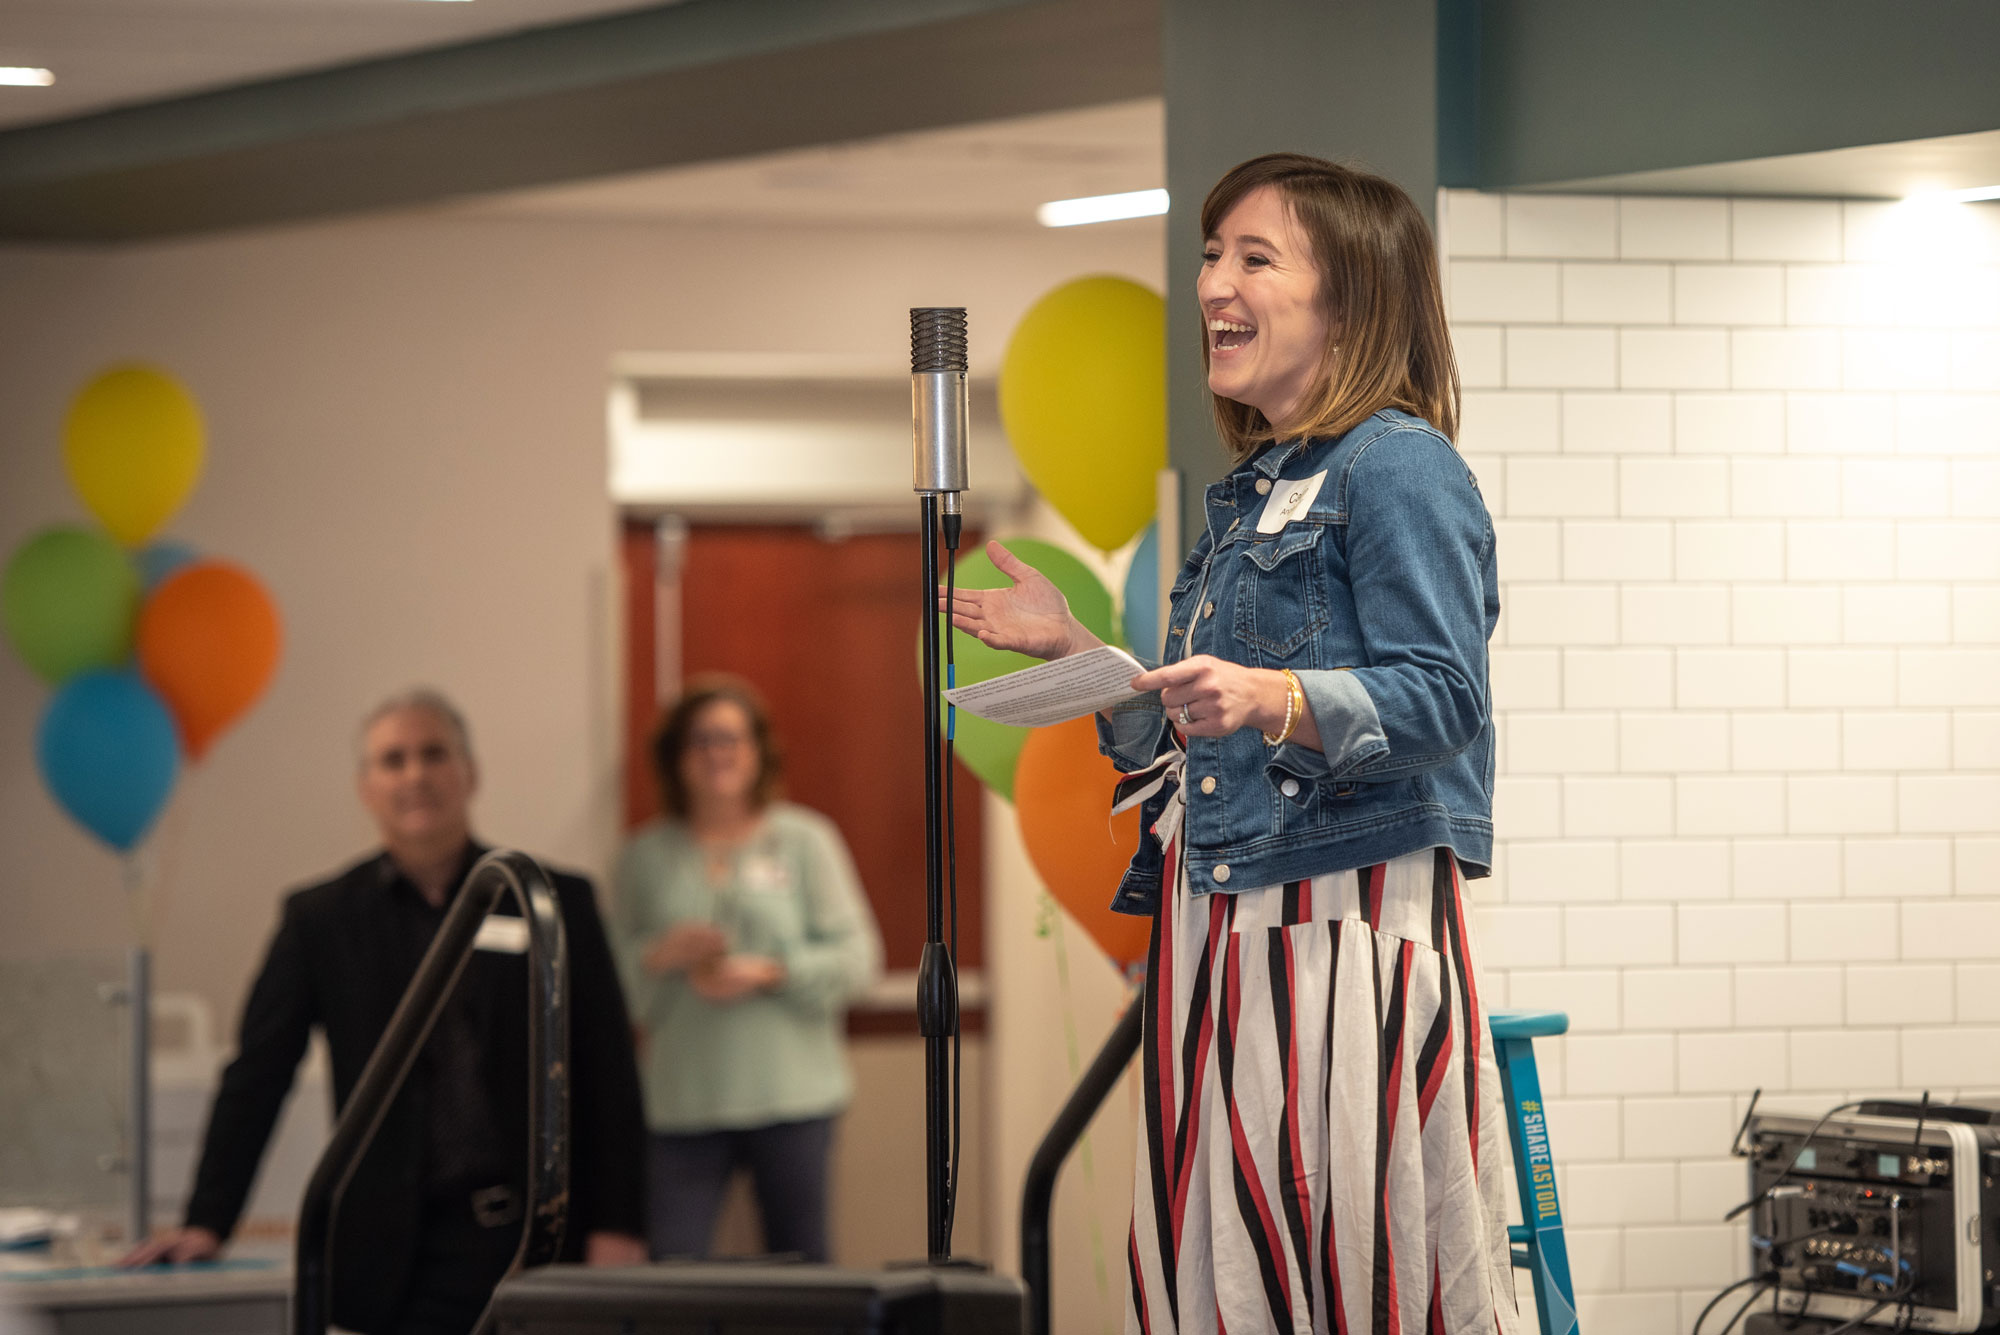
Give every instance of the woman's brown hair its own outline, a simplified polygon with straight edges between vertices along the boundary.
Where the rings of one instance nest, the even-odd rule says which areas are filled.
[[[1225,215],[1248,194],[1267,185],[1276,188],[1308,241],[1319,277],[1318,299],[1329,333],[1319,372],[1300,404],[1298,420],[1285,426],[1286,437],[1340,435],[1382,408],[1396,408],[1425,419],[1448,438],[1455,437],[1459,413],[1459,379],[1448,332],[1435,247],[1424,218],[1402,188],[1380,176],[1305,155],[1276,152],[1246,161],[1227,172],[1206,197],[1200,219],[1204,239],[1215,240]],[[1259,409],[1211,393],[1213,414],[1230,460],[1239,462],[1279,434]],[[1202,320],[1204,368],[1209,361],[1209,334]]]
[[[758,755],[758,778],[752,792],[752,803],[760,809],[780,795],[782,758],[766,705],[757,691],[746,680],[727,674],[709,674],[694,679],[663,719],[652,740],[652,755],[663,808],[667,815],[683,819],[690,814],[690,797],[681,778],[681,762],[690,744],[693,721],[710,705],[723,700],[735,703],[747,714]]]

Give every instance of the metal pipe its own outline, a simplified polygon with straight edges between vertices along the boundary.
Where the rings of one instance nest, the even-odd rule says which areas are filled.
[[[529,1015],[529,1157],[523,1238],[507,1274],[554,1260],[560,1248],[569,1205],[569,1040],[566,942],[558,901],[545,872],[534,860],[518,852],[496,849],[477,862],[459,891],[344,1108],[307,1186],[298,1220],[293,1335],[325,1335],[328,1326],[333,1222],[346,1188],[470,959],[481,924],[502,896],[510,893],[528,927]],[[490,1326],[490,1304],[475,1330]]]
[[[130,951],[128,993],[130,1032],[130,1139],[131,1227],[135,1246],[151,1234],[151,1082],[150,1078],[151,1018],[151,975],[149,950],[141,945]]]
[[[1050,1256],[1050,1221],[1056,1180],[1062,1165],[1139,1048],[1143,1024],[1143,1000],[1135,998],[1117,1023],[1037,1147],[1025,1177],[1020,1228],[1021,1275],[1028,1290],[1028,1335],[1049,1335],[1051,1327]]]

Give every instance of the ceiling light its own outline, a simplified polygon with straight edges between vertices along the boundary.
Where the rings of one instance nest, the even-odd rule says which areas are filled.
[[[1925,205],[1938,205],[1950,203],[1976,202],[2000,199],[2000,184],[1957,190],[1925,189],[1913,192],[1905,197],[1902,202],[1906,204]]]
[[[52,85],[54,81],[54,74],[46,68],[26,67],[0,66],[0,86],[42,87]]]
[[[1053,201],[1042,205],[1037,209],[1037,219],[1045,227],[1060,227],[1161,215],[1168,211],[1168,192],[1164,189],[1145,190]]]

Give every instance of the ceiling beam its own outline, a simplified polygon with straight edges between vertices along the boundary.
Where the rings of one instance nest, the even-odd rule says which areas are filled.
[[[1161,84],[1156,0],[685,0],[680,4],[572,23],[0,132],[0,239],[57,241],[124,241],[296,221],[1156,95]]]
[[[1448,127],[1445,184],[1498,190],[1562,184],[1574,188],[1621,188],[1617,179],[1644,173],[2000,130],[2000,85],[1991,68],[2000,46],[2000,6],[1989,0],[1924,0],[1900,4],[1862,0],[1444,0],[1449,23],[1477,28],[1458,44],[1477,53],[1454,73],[1474,91],[1458,95]]]

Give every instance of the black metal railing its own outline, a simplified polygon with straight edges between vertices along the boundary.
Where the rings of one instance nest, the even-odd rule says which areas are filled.
[[[1061,1167],[1139,1048],[1142,1030],[1142,1000],[1134,998],[1043,1137],[1031,1161],[1024,1183],[1020,1230],[1021,1275],[1028,1290],[1028,1335],[1049,1335],[1051,1323],[1050,1262],[1050,1225],[1055,1183]]]
[[[481,859],[469,873],[340,1116],[305,1191],[297,1228],[293,1335],[324,1335],[328,1327],[333,1223],[344,1192],[472,954],[481,925],[501,896],[511,894],[527,927],[529,1034],[529,1158],[523,1239],[508,1273],[556,1259],[569,1210],[569,1076],[568,969],[565,938],[558,901],[546,873],[534,860],[518,852],[497,849]],[[488,1327],[491,1307],[476,1329]]]

